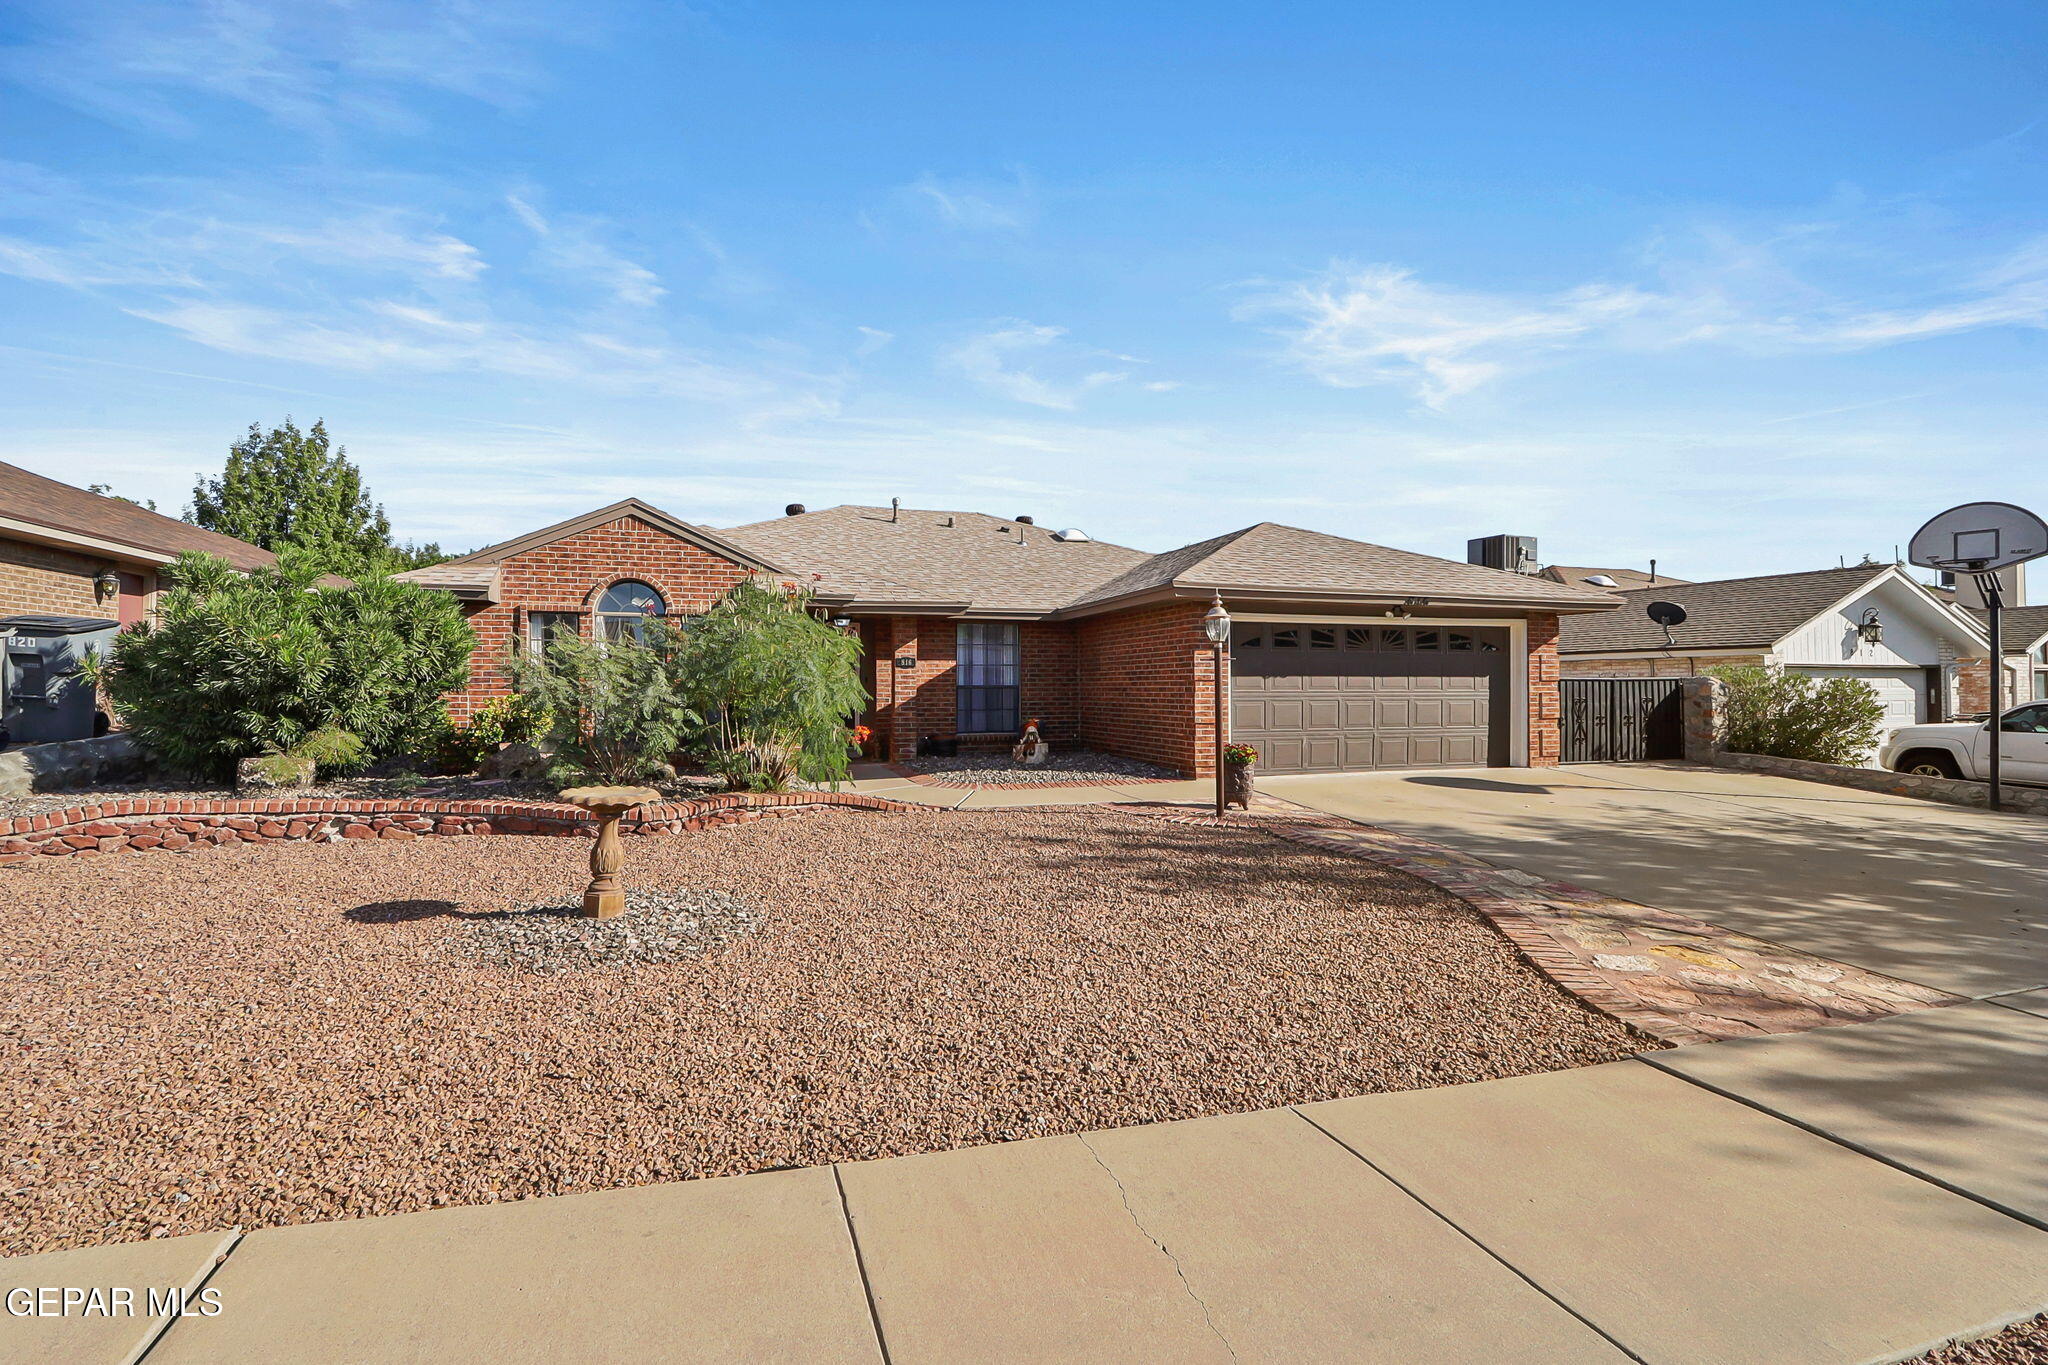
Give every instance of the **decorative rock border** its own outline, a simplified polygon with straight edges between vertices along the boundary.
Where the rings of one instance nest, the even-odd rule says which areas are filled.
[[[884,764],[892,773],[917,785],[964,791],[975,790],[1029,790],[1121,787],[1171,783],[1187,780],[1179,777],[1127,777],[1110,780],[1097,779],[1056,780],[1037,782],[968,782],[944,780],[935,775],[919,772],[901,764]]]
[[[1989,788],[1986,782],[1909,774],[1873,768],[1856,768],[1780,757],[1721,750],[1714,753],[1710,762],[1717,766],[1897,796],[1929,800],[1982,809],[1988,807]],[[2048,790],[2005,783],[2001,797],[2006,810],[2048,816]]]
[[[588,813],[568,804],[514,801],[287,797],[244,800],[125,799],[0,821],[0,865],[48,856],[89,856],[120,851],[179,850],[241,842],[355,840],[512,834],[595,838],[596,822]],[[733,793],[639,807],[621,822],[622,834],[676,833],[823,808],[905,812],[914,807],[863,793],[803,791],[787,793]]]
[[[1387,866],[1421,878],[1460,898],[1486,917],[1544,974],[1589,1005],[1661,1040],[1680,1044],[1803,1030],[1829,1024],[1868,1021],[1915,1009],[1959,1003],[1960,997],[1822,958],[1681,915],[1491,863],[1432,841],[1362,824],[1256,793],[1252,813],[1225,816],[1225,823],[1254,828],[1319,850]],[[1216,824],[1215,816],[1182,806],[1117,806],[1179,823]]]

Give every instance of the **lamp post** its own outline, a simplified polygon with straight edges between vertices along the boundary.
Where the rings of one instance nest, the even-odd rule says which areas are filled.
[[[1213,665],[1215,813],[1220,823],[1225,813],[1226,794],[1224,766],[1225,730],[1226,719],[1223,665],[1225,650],[1230,638],[1231,621],[1218,591],[1214,594],[1211,606],[1202,621],[1204,632],[1212,647]]]

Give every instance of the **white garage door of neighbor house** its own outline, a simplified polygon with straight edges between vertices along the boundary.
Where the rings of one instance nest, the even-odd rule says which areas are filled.
[[[1886,734],[1901,727],[1920,723],[1927,717],[1925,673],[1920,670],[1874,669],[1801,669],[1818,678],[1849,678],[1869,684],[1885,708],[1883,727]]]

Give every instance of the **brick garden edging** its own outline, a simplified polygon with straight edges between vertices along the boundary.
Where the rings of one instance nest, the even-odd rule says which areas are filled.
[[[588,812],[565,804],[516,801],[283,797],[263,799],[124,799],[0,821],[0,863],[18,863],[44,856],[90,856],[117,851],[180,850],[241,842],[354,840],[511,834],[594,838],[597,823]],[[732,793],[638,807],[621,821],[622,834],[676,833],[823,808],[905,813],[914,807],[861,793],[804,791],[787,793]]]
[[[1540,971],[1584,1003],[1667,1043],[1686,1044],[1878,1019],[1910,1010],[1959,1003],[1961,997],[1822,958],[1682,915],[1491,863],[1439,843],[1366,825],[1255,792],[1251,813],[1226,815],[1224,823],[1251,828],[1328,853],[1368,861],[1414,875],[1458,897],[1487,919]],[[1180,823],[1215,824],[1215,816],[1187,806],[1125,804],[1118,808]]]

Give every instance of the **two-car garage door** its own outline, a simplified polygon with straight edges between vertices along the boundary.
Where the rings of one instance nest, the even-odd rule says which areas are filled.
[[[1507,762],[1508,632],[1503,628],[1426,626],[1353,626],[1306,623],[1239,623],[1232,634],[1231,739],[1258,748],[1260,770],[1272,773],[1501,765]]]

